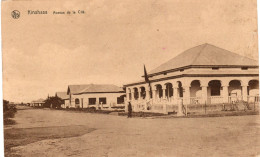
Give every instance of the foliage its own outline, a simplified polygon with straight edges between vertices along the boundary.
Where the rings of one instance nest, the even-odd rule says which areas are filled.
[[[3,100],[3,109],[4,115],[3,113],[4,119],[4,125],[10,125],[15,124],[15,121],[8,118],[14,118],[14,116],[17,111],[16,106],[12,104],[9,104],[9,101],[5,100]]]
[[[17,123],[13,120],[9,118],[5,118],[7,119],[4,119],[4,125],[13,125]]]
[[[63,102],[64,101],[60,98],[56,96],[52,97],[49,97],[46,99],[44,105],[43,103],[43,107],[48,108],[61,108],[61,106]]]
[[[5,112],[9,109],[8,108],[9,101],[5,100],[3,100],[3,112]]]

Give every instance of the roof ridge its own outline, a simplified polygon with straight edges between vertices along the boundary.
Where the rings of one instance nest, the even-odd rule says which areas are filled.
[[[183,55],[185,54],[183,53],[190,51],[192,49],[197,48],[206,44],[206,43],[198,45],[197,46],[186,49],[181,53],[178,54],[174,57],[168,60],[159,66],[152,70],[148,71],[148,74],[152,74],[150,73],[157,68],[159,68],[161,66],[166,64],[174,59]]]
[[[232,54],[238,56],[246,58],[252,60],[257,61],[257,60],[250,58],[246,56],[242,55],[236,53],[223,48],[215,46],[216,45],[210,45],[213,46],[217,48],[222,49],[222,50],[227,51]]]
[[[250,58],[241,53],[236,53],[214,45],[206,43],[199,45],[188,49],[179,54],[178,55],[150,71],[149,71],[148,75],[156,75],[165,71],[181,68],[191,65],[224,65],[229,66],[233,65],[240,66],[259,66],[258,61],[256,58]],[[236,60],[233,59],[236,58]]]
[[[191,65],[194,63],[201,54],[208,44],[206,43],[200,46],[203,46],[200,51],[199,53],[194,59],[191,63]]]
[[[90,85],[86,85],[88,86],[79,92],[81,93],[84,92],[92,86],[93,86],[93,84],[89,84]]]

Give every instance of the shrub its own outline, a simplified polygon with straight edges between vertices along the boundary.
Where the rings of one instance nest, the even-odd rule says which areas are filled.
[[[14,125],[16,122],[14,120],[7,118],[5,119],[4,120],[4,125]]]
[[[4,119],[10,118],[14,118],[15,112],[11,110],[4,112]]]
[[[12,104],[9,104],[9,102],[5,100],[3,100],[3,107],[4,115],[3,113],[4,121],[4,125],[10,125],[15,124],[15,121],[8,118],[14,118],[14,116],[17,111],[16,106]]]

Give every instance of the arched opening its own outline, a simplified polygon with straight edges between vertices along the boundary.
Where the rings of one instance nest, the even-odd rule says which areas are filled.
[[[218,80],[213,80],[209,82],[208,85],[209,89],[208,87],[208,95],[213,96],[220,96],[221,94],[221,82]]]
[[[145,99],[146,95],[145,87],[141,87],[140,90],[141,88],[141,98],[144,99]]]
[[[138,93],[138,89],[137,88],[133,88],[134,92],[134,98],[136,101],[139,97]]]
[[[250,80],[248,86],[249,84],[248,91],[249,96],[259,96],[259,81],[257,80]]]
[[[242,95],[242,91],[241,82],[238,80],[231,80],[229,83],[228,91],[229,95],[229,96],[236,97],[241,96]]]
[[[192,97],[201,97],[202,95],[201,94],[201,90],[200,81],[198,80],[194,80],[191,82],[190,95]]]
[[[166,94],[166,98],[168,99],[173,96],[173,87],[171,83],[167,83],[166,86],[166,90],[165,88],[166,92],[165,91]]]
[[[156,86],[156,96],[157,98],[161,98],[163,94],[162,86],[159,84],[157,85]]]
[[[179,80],[177,83],[178,83],[178,93],[179,97],[183,97],[183,89],[182,84]]]

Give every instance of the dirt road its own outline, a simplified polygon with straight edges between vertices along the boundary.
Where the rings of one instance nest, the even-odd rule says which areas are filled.
[[[72,136],[63,136],[67,138],[54,138],[42,139],[30,144],[13,147],[11,150],[19,155],[28,157],[29,156],[72,156],[97,157],[101,156],[118,157],[128,157],[137,156],[141,157],[148,156],[161,156],[163,157],[168,156],[172,157],[177,156],[241,156],[253,156],[260,155],[260,121],[258,116],[217,117],[213,118],[174,118],[170,119],[128,118],[119,116],[99,114],[82,113],[54,110],[31,109],[27,110],[19,110],[15,117],[17,124],[8,129],[15,129],[26,130],[26,128],[35,129],[39,129],[33,134],[42,134],[41,130],[51,130],[47,134],[57,134],[57,130],[55,131],[54,127],[61,127],[64,129],[58,132],[61,134],[70,130],[69,134],[76,134]],[[80,126],[93,129],[85,132]],[[81,131],[81,135],[76,133]],[[32,134],[31,130],[28,134]],[[27,135],[29,139],[31,135]]]

